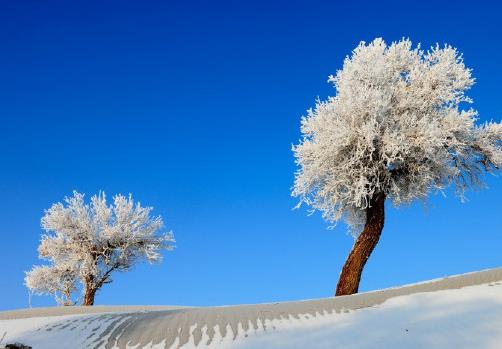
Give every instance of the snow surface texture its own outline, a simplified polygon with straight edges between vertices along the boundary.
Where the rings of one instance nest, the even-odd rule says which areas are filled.
[[[37,349],[62,348],[235,348],[245,349],[266,348],[341,348],[345,349],[380,348],[393,349],[412,348],[502,348],[502,272],[501,268],[436,280],[424,283],[349,296],[307,301],[269,304],[203,308],[182,308],[163,310],[145,307],[103,308],[104,313],[84,314],[82,308],[76,306],[74,314],[67,310],[61,312],[62,316],[43,316],[43,311],[36,310],[35,317],[29,317],[30,311],[17,311],[0,313],[0,345],[17,341],[32,346]]]

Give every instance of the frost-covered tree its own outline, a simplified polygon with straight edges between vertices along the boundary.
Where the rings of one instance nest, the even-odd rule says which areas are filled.
[[[148,262],[156,262],[162,260],[161,249],[171,250],[175,247],[172,232],[161,233],[163,222],[161,216],[151,216],[152,207],[142,207],[139,202],[135,203],[131,196],[115,195],[112,204],[108,206],[104,192],[92,197],[90,203],[84,202],[84,195],[74,191],[74,196],[65,198],[64,203],[57,203],[47,210],[41,221],[41,225],[46,234],[43,235],[38,249],[40,258],[47,260],[51,264],[44,266],[36,266],[26,274],[25,284],[34,294],[54,294],[59,303],[72,304],[71,293],[77,290],[77,282],[81,285],[83,292],[83,305],[93,305],[96,292],[105,284],[110,283],[112,273],[116,271],[126,271],[135,263],[145,258]]]
[[[51,266],[34,266],[32,270],[26,273],[25,283],[32,293],[39,295],[50,295],[54,296],[58,304],[67,306],[76,304],[76,301],[72,299],[72,293],[77,290],[76,282],[77,278],[76,272],[72,266],[61,264],[57,265]]]
[[[476,110],[465,107],[473,101],[464,94],[474,83],[471,70],[465,67],[461,53],[451,46],[436,46],[427,51],[412,47],[410,40],[405,39],[388,45],[380,38],[368,44],[361,42],[343,64],[343,68],[328,79],[336,89],[336,95],[316,104],[301,120],[302,140],[293,149],[298,167],[292,194],[318,212],[332,225],[342,218],[348,224],[356,240],[342,270],[336,291],[336,296],[357,293],[363,267],[379,240],[384,224],[384,204],[387,199],[397,206],[419,199],[425,199],[429,193],[443,191],[449,184],[454,184],[458,195],[462,198],[466,188],[482,184],[482,173],[497,170],[502,163],[502,124],[492,122],[476,125]]]

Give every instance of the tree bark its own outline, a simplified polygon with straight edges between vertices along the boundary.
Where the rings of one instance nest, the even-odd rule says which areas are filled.
[[[385,193],[376,193],[370,201],[370,204],[366,211],[366,222],[363,230],[357,239],[343,267],[336,289],[336,296],[347,295],[353,294],[358,292],[359,285],[363,269],[368,259],[378,242],[384,225],[384,213]]]
[[[94,300],[97,289],[94,284],[93,282],[94,278],[92,277],[87,277],[85,280],[85,288],[84,299],[82,305],[85,306],[91,306],[94,304]]]

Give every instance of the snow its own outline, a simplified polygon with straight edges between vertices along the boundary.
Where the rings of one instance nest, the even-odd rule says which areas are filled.
[[[499,349],[502,339],[502,268],[414,285],[352,296],[297,302],[226,307],[165,309],[161,310],[122,308],[117,311],[88,314],[15,318],[12,314],[0,313],[0,347],[6,343],[19,342],[41,349],[68,347],[75,348],[186,348],[222,348],[253,349],[264,348],[365,349],[370,348],[403,349],[426,348],[430,349],[449,348]]]
[[[473,286],[458,290],[451,290],[417,294],[393,298],[380,305],[351,312],[320,317],[313,319],[275,323],[276,330],[267,333],[261,332],[247,338],[240,338],[228,348],[251,349],[260,348],[277,349],[281,348],[298,349],[303,348],[360,349],[373,348],[400,349],[471,348],[500,349],[502,340],[502,285],[489,285]]]

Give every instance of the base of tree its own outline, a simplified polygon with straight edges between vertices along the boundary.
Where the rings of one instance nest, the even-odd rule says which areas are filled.
[[[385,194],[381,193],[376,193],[370,201],[370,205],[366,211],[366,222],[363,230],[358,237],[343,267],[336,289],[336,296],[348,295],[353,294],[358,292],[359,285],[363,269],[368,259],[378,242],[382,232],[384,224],[384,214]]]

